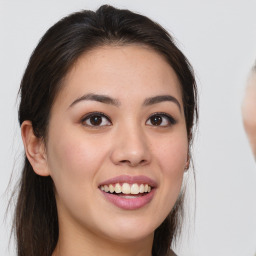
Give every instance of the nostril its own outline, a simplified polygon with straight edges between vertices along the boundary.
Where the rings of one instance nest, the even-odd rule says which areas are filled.
[[[121,160],[120,163],[129,164],[131,165],[131,162],[127,160]]]
[[[123,164],[127,164],[133,167],[140,165],[146,164],[147,162],[147,160],[144,160],[144,159],[140,161],[136,161],[124,160],[119,161],[119,163]]]

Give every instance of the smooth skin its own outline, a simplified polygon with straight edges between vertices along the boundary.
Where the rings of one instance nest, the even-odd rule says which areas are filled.
[[[254,70],[250,76],[248,80],[248,83],[246,88],[245,95],[242,106],[243,123],[252,149],[255,158],[256,160],[256,71]]]
[[[154,231],[161,224],[173,207],[180,193],[184,172],[188,163],[188,141],[182,99],[181,87],[175,72],[162,56],[146,46],[136,45],[127,46],[108,46],[95,48],[81,56],[67,75],[64,81],[63,86],[54,103],[51,112],[48,133],[46,143],[35,137],[30,122],[26,120],[22,125],[22,135],[27,155],[36,173],[43,176],[51,176],[55,185],[60,230],[58,243],[53,256],[74,256],[91,255],[118,256],[122,255],[145,256],[151,256]],[[99,188],[101,182],[120,175],[144,175],[154,180],[157,185],[153,199],[143,207],[135,210],[125,210],[114,205],[105,198]],[[155,96],[170,96],[175,100],[168,100],[164,97],[159,101],[149,101]]]

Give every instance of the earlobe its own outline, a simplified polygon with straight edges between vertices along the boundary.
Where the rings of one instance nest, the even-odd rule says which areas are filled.
[[[21,133],[25,151],[28,159],[35,173],[41,176],[48,176],[50,175],[48,167],[47,158],[46,156],[45,145],[42,139],[43,138],[38,138],[34,133],[31,121],[26,120],[22,123],[21,128]]]
[[[190,165],[190,161],[191,157],[190,158],[190,153],[188,153],[187,157],[187,161],[185,167],[185,172],[189,169]]]

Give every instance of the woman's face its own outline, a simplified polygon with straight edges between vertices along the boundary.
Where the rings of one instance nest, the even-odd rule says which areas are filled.
[[[132,241],[153,237],[154,230],[162,223],[173,207],[180,192],[184,171],[187,161],[188,143],[180,85],[175,73],[168,63],[156,52],[146,47],[134,46],[108,46],[97,48],[81,56],[64,80],[63,88],[56,98],[51,112],[46,149],[48,170],[55,184],[59,220],[61,233],[77,234],[123,242]]]

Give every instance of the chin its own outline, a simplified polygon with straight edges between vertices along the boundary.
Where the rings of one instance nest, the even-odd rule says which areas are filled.
[[[108,231],[106,234],[109,238],[117,242],[124,243],[131,243],[140,241],[146,239],[153,239],[154,232],[155,230],[158,226],[157,225],[153,225],[152,220],[147,222],[146,224],[145,222],[127,221],[123,220],[122,223],[113,223],[112,230],[108,229]]]
[[[110,240],[115,241],[115,242],[124,244],[128,244],[140,242],[144,240],[153,239],[154,233],[155,232],[148,233],[150,232],[140,232],[133,230],[134,231],[129,233],[124,232],[120,232],[120,229],[119,232],[114,233],[116,234],[108,234],[109,241]]]

